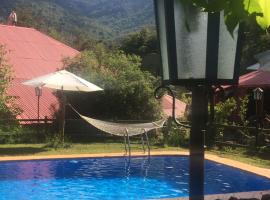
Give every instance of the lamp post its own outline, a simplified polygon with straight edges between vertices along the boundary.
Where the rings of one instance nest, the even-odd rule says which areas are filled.
[[[256,111],[255,109],[256,115],[256,128],[255,143],[256,148],[258,145],[258,140],[260,124],[261,124],[262,114],[263,105],[262,103],[263,97],[263,93],[264,91],[260,88],[255,88],[253,91],[253,98],[255,102],[256,106],[255,104]]]
[[[42,95],[42,88],[40,87],[35,87],[35,93],[38,99],[37,110],[37,114],[38,124],[39,126],[40,120],[39,122],[40,114],[40,98]]]
[[[239,68],[240,40],[238,36],[239,26],[236,29],[232,36],[227,30],[222,12],[212,13],[202,12],[186,2],[189,1],[171,0],[154,0],[158,33],[160,42],[160,47],[162,67],[163,85],[167,90],[169,85],[181,85],[191,88],[192,94],[192,111],[191,122],[190,145],[190,176],[189,187],[190,199],[195,200],[199,200],[204,199],[204,131],[206,127],[208,111],[208,103],[207,96],[209,87],[225,84],[237,84],[239,76]]]

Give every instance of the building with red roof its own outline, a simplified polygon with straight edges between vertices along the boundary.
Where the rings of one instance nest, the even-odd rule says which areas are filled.
[[[269,71],[257,70],[243,75],[239,77],[239,83],[238,87],[254,88],[259,87],[265,88],[270,87],[270,73]]]
[[[270,101],[270,71],[258,69],[258,70],[250,72],[239,77],[239,80],[238,85],[232,86],[227,85],[221,87],[223,88],[225,93],[221,93],[227,97],[236,96],[241,98],[247,95],[249,98],[248,112],[248,116],[254,115],[256,110],[255,107],[256,103],[253,97],[253,91],[255,88],[259,88],[263,89],[263,104],[264,112],[266,113],[270,113],[270,104],[266,103]],[[217,92],[216,99],[219,99],[219,95],[220,90],[218,88]]]
[[[163,113],[168,117],[172,117],[172,116],[173,98],[169,95],[164,95],[161,100],[161,105]],[[175,116],[178,118],[184,117],[187,107],[186,103],[183,102],[178,99],[175,99]]]
[[[37,119],[37,98],[35,95],[35,88],[23,85],[22,82],[33,78],[39,76],[56,71],[59,69],[63,68],[62,59],[66,57],[73,57],[80,53],[76,50],[32,28],[18,27],[14,26],[0,25],[0,44],[4,45],[8,52],[7,57],[8,61],[12,66],[14,79],[8,91],[9,95],[17,97],[16,102],[23,112],[16,118],[21,119]],[[53,95],[53,91],[49,89],[43,88],[42,91],[42,95],[40,99],[40,118],[46,118],[44,117],[53,118],[53,107],[58,107],[58,103],[57,98]]]

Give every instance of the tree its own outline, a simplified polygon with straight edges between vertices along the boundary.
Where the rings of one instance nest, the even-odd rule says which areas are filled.
[[[149,72],[145,72],[140,70],[141,59],[137,56],[133,55],[127,55],[120,51],[108,51],[105,49],[102,50],[102,45],[100,45],[97,51],[85,51],[77,57],[73,59],[69,59],[65,60],[65,64],[70,71],[72,71],[99,86],[104,88],[104,92],[95,94],[80,94],[80,98],[74,94],[69,95],[69,100],[75,104],[79,104],[80,100],[82,102],[78,108],[80,108],[82,112],[90,111],[91,116],[98,116],[99,118],[116,119],[150,120],[156,119],[160,117],[160,110],[158,101],[154,99],[153,93],[157,79],[152,76]]]
[[[14,117],[20,113],[20,110],[13,100],[15,100],[14,97],[8,95],[7,90],[12,80],[12,71],[11,67],[8,63],[7,59],[6,58],[7,51],[6,51],[4,46],[2,45],[0,45],[0,118],[4,119],[8,119]]]
[[[227,28],[232,34],[237,25],[240,22],[246,21],[255,16],[257,22],[261,28],[267,30],[270,26],[270,0],[183,0],[188,5],[196,6],[204,11],[209,12],[215,12],[224,11],[225,24],[227,25]]]
[[[266,34],[265,31],[260,28],[255,21],[253,18],[245,28],[244,35],[245,33],[244,39],[242,52],[241,67],[241,72],[242,74],[246,72],[246,68],[251,65],[259,61],[255,60],[254,55],[258,54],[259,53],[270,49],[270,34]]]
[[[122,40],[121,45],[121,49],[128,54],[134,54],[138,55],[142,57],[146,56],[148,54],[153,53],[157,53],[158,51],[157,35],[155,30],[153,29],[148,28],[144,28],[140,30],[140,31],[132,33]]]
[[[19,5],[21,6],[17,6],[16,10],[18,17],[19,15],[18,26],[29,27],[33,27],[39,30],[41,30],[45,28],[45,21],[41,16],[37,15],[31,7],[26,7],[23,5]]]
[[[161,60],[159,54],[157,35],[156,31],[153,29],[148,28],[144,28],[140,30],[140,31],[132,33],[122,40],[120,47],[121,50],[128,54],[134,54],[140,56],[142,59],[142,66],[141,68],[150,72],[154,75],[159,75],[159,70],[161,67]]]

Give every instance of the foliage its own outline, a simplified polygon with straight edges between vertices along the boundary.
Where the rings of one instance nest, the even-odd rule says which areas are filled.
[[[7,92],[7,90],[11,83],[12,79],[12,69],[8,62],[6,58],[7,52],[5,49],[6,48],[2,45],[0,45],[0,92],[0,118],[3,119],[11,118],[19,114],[20,112],[20,110],[14,101],[15,99],[15,97],[9,96]]]
[[[237,140],[239,139],[244,141],[242,136],[244,135],[248,135],[249,133],[247,129],[236,130],[236,129],[232,127],[225,128],[222,126],[218,126],[221,125],[236,125],[247,126],[246,114],[247,110],[248,100],[248,96],[245,96],[245,97],[237,99],[237,98],[232,97],[223,102],[219,102],[215,107],[215,114],[214,123],[218,125],[216,126],[212,126],[208,127],[208,129],[206,137],[206,141],[207,145],[212,146],[216,140],[221,140],[223,139],[225,135],[232,140]]]
[[[129,54],[134,54],[138,55],[142,57],[146,56],[148,54],[152,53],[156,53],[158,52],[157,41],[157,35],[155,30],[148,28],[144,28],[140,30],[140,31],[129,34],[127,37],[125,37],[121,43],[121,47],[120,48],[125,52]]]
[[[164,137],[160,137],[158,143],[163,146],[182,147],[188,147],[189,143],[189,139],[190,129],[184,128],[185,127],[180,127],[174,123],[173,119],[172,118],[168,118],[166,123],[162,130],[163,135],[162,136]]]
[[[264,29],[266,29],[270,27],[270,1],[268,0],[257,0],[257,4],[259,4],[256,6],[261,7],[256,9],[258,13],[261,8],[261,13],[264,15],[262,16],[257,16],[256,18],[259,25]],[[256,5],[253,6],[253,7],[254,8]]]
[[[179,147],[188,147],[189,143],[189,129],[184,128],[180,128],[175,126],[170,132],[168,138],[168,143],[166,143],[170,146]]]
[[[268,152],[261,152],[260,150],[258,151],[257,149],[236,147],[224,147],[220,148],[214,148],[210,150],[210,153],[213,153],[221,157],[229,158],[230,159],[256,166],[267,168],[269,168],[270,162],[269,149],[268,147]]]
[[[41,133],[37,131],[37,128],[42,129],[35,124],[33,124],[21,125],[17,123],[15,119],[11,119],[13,120],[6,120],[7,124],[1,127],[0,134],[0,144],[17,144],[26,143],[30,144],[44,142],[44,134]]]
[[[245,32],[244,38],[242,51],[241,68],[241,74],[245,73],[246,72],[245,68],[259,61],[255,60],[254,55],[270,49],[270,34],[266,34],[265,31],[260,28],[257,24],[254,18],[253,20],[252,18],[245,28],[244,34]]]
[[[34,1],[30,0],[1,0],[0,15],[5,20],[14,7],[18,13],[18,20],[21,24],[21,21],[29,26],[34,27],[47,33],[47,27],[51,27],[60,33],[69,40],[73,40],[76,35],[76,29],[80,29],[84,33],[92,38],[100,40],[109,40],[121,37],[142,27],[154,24],[154,16],[153,4],[151,0],[138,0],[134,1],[130,0],[113,0],[115,1],[107,0],[93,0],[89,1],[83,0],[55,0],[51,1],[37,0]]]
[[[18,26],[27,27],[32,27],[40,31],[45,33],[50,36],[58,40],[70,45],[74,45],[74,42],[77,42],[75,36],[73,35],[81,36],[78,33],[76,28],[72,29],[72,31],[66,32],[68,31],[63,31],[61,24],[56,23],[59,22],[61,13],[59,17],[56,13],[54,15],[50,15],[50,17],[46,17],[46,13],[49,12],[49,5],[46,5],[46,3],[42,3],[39,5],[43,8],[36,8],[35,5],[30,6],[26,3],[27,4],[20,3],[20,1],[18,1],[17,8],[15,9],[18,17]],[[52,20],[54,22],[52,22],[48,20]]]
[[[192,101],[191,93],[189,92],[188,94],[188,91],[181,88],[179,88],[178,91],[181,91],[179,99],[181,99],[181,101],[182,101],[188,105],[191,105]]]
[[[159,118],[159,107],[158,103],[154,98],[153,92],[157,81],[150,73],[141,71],[140,68],[141,61],[139,57],[134,55],[127,55],[120,51],[109,51],[101,44],[96,47],[95,51],[85,51],[79,56],[73,59],[69,59],[65,60],[65,64],[70,71],[72,71],[99,86],[104,88],[104,93],[100,92],[96,94],[87,94],[83,98],[80,94],[80,100],[87,99],[87,105],[84,103],[86,107],[91,110],[91,115],[94,113],[102,118],[117,119],[149,120]],[[70,101],[77,99],[73,93],[70,97]],[[88,109],[84,108],[83,112]]]
[[[241,99],[240,100],[239,110],[238,112],[239,114],[240,124],[246,126],[248,122],[246,118],[247,114],[249,99],[247,94],[246,96]]]
[[[214,119],[216,123],[225,124],[227,124],[231,122],[230,118],[233,114],[237,108],[236,101],[234,98],[230,98],[223,102],[219,102],[215,107],[215,119]]]
[[[56,150],[56,149],[67,148],[71,148],[72,146],[72,145],[69,141],[69,139],[65,137],[65,141],[63,144],[63,138],[62,140],[61,134],[53,134],[55,135],[51,135],[46,138],[46,145],[45,143],[44,148],[52,148]]]
[[[10,119],[15,118],[15,116],[19,114],[21,110],[19,108],[15,103],[15,98],[11,96],[8,95],[7,90],[11,83],[12,79],[12,70],[11,65],[9,65],[7,60],[6,57],[7,53],[8,53],[3,45],[0,45],[0,119],[2,119],[0,127],[0,134],[6,134],[8,130],[12,134],[16,134],[19,128],[19,125],[16,120],[7,121]],[[7,139],[6,141],[11,141],[11,139]],[[12,138],[12,136],[8,137],[6,138]]]
[[[247,21],[250,17],[252,17],[256,16],[257,22],[261,27],[261,28],[265,29],[269,28],[270,24],[270,4],[269,0],[209,0],[182,0],[184,1],[191,4],[203,9],[203,11],[212,12],[216,12],[224,10],[225,23],[227,26],[228,30],[232,33],[236,27],[239,22]]]
[[[124,51],[125,53],[130,54],[135,54],[141,57],[142,59],[142,70],[146,70],[150,72],[154,75],[160,75],[159,70],[161,67],[159,52],[158,45],[157,35],[156,31],[152,28],[147,27],[149,28],[144,28],[137,32],[132,33],[125,37],[121,42],[120,49]]]
[[[225,101],[223,102],[219,102],[215,107],[215,123],[226,124],[231,124],[246,125],[246,116],[248,101],[248,96],[244,96],[246,97],[240,98],[237,100],[233,97],[229,98]]]

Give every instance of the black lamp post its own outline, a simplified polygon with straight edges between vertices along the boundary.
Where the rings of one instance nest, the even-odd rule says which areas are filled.
[[[263,95],[264,91],[260,88],[255,88],[253,91],[253,99],[255,100],[256,116],[256,129],[255,144],[256,148],[258,146],[258,142],[259,130],[262,118],[262,114],[263,104],[262,105]]]
[[[42,88],[40,87],[36,87],[35,89],[35,93],[38,99],[37,110],[37,115],[38,123],[39,125],[40,111],[40,98],[42,95]]]
[[[206,127],[208,111],[207,107],[208,103],[207,98],[208,88],[213,85],[230,84],[237,84],[239,76],[239,55],[240,51],[239,44],[240,40],[238,36],[239,28],[238,26],[232,35],[228,32],[224,23],[224,18],[222,13],[210,13],[202,12],[193,6],[182,2],[189,2],[178,0],[154,0],[155,6],[157,24],[162,62],[163,85],[179,85],[191,87],[192,92],[192,109],[190,143],[190,200],[204,199],[204,131]]]

